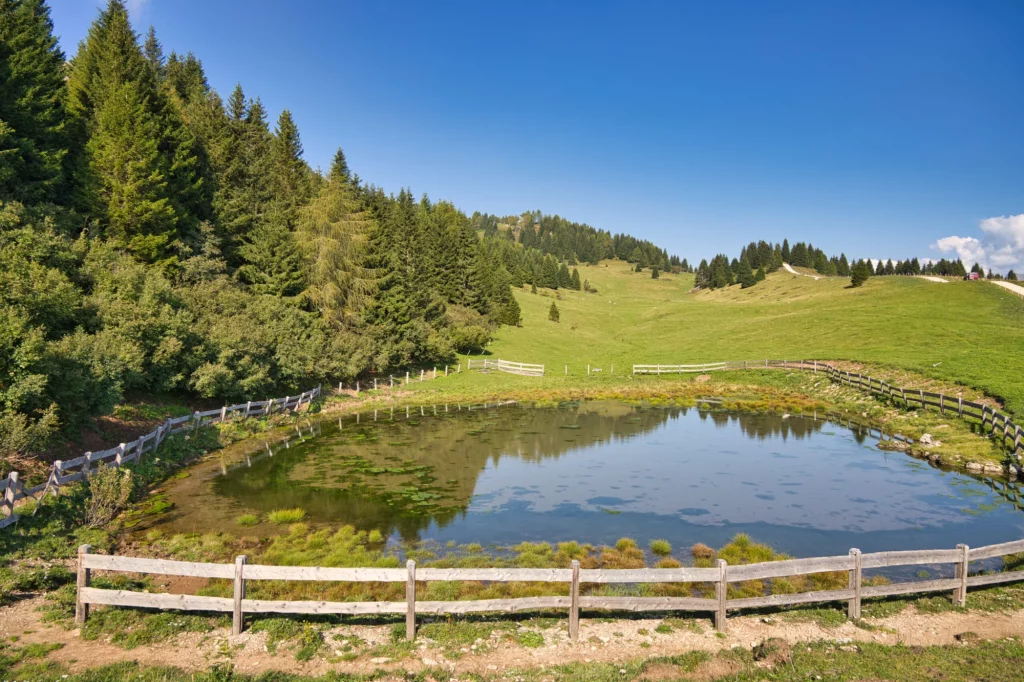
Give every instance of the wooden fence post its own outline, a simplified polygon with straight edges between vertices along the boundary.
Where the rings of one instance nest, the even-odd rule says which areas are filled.
[[[416,564],[414,560],[409,560],[407,563],[408,576],[406,584],[406,600],[407,604],[406,617],[406,640],[413,641],[415,637],[416,625],[415,605],[416,597],[416,585],[415,581],[416,571]]]
[[[851,620],[859,620],[861,616],[862,565],[861,550],[854,548],[848,552],[854,559],[854,568],[849,573],[849,588],[854,591],[854,595],[848,604],[848,618]]]
[[[405,382],[405,384],[408,385],[409,381],[410,374],[408,370],[406,373]]]
[[[572,560],[571,565],[570,599],[569,620],[569,633],[570,639],[574,641],[578,640],[579,632],[579,606],[580,588],[579,584],[580,578],[580,564],[578,560]]]
[[[193,418],[193,424],[192,433],[195,433],[199,427],[200,420],[199,411],[195,411]]]
[[[90,586],[90,569],[84,567],[84,563],[83,556],[89,554],[91,550],[91,546],[87,544],[83,544],[78,549],[77,585],[76,592],[75,623],[80,626],[85,623],[88,616],[89,605],[82,600],[82,589]]]
[[[242,601],[245,595],[244,567],[246,563],[246,555],[236,556],[235,565],[233,599],[234,600],[233,609],[232,635],[240,635],[244,628],[244,615],[242,609]]]
[[[965,544],[958,544],[957,548],[961,553],[961,558],[955,566],[955,577],[960,579],[960,585],[954,591],[953,597],[955,605],[962,608],[965,607],[966,602],[969,554],[969,547]]]
[[[221,412],[221,416],[220,420],[222,424],[226,421],[227,411],[227,406],[223,406]]]
[[[247,401],[244,417],[247,420],[250,414],[252,401]]]
[[[719,577],[715,585],[717,605],[714,620],[714,625],[715,629],[721,632],[726,632],[727,606],[727,564],[726,560],[718,559]]]

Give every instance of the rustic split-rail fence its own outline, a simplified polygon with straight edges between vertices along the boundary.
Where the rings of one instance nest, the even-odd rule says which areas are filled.
[[[404,568],[349,568],[259,565],[247,563],[246,556],[238,556],[233,564],[204,563],[93,554],[89,545],[80,546],[78,555],[76,623],[85,623],[91,605],[233,613],[233,634],[242,633],[246,614],[372,615],[405,613],[407,639],[415,637],[417,615],[460,614],[479,612],[517,612],[567,608],[570,638],[578,639],[581,609],[616,611],[688,611],[712,613],[716,630],[725,631],[728,611],[817,603],[846,602],[849,619],[860,619],[862,599],[919,593],[950,592],[955,605],[964,606],[968,588],[1024,580],[1024,570],[970,574],[970,563],[1024,552],[1024,540],[977,548],[959,545],[954,549],[897,551],[862,554],[857,548],[844,555],[730,566],[720,558],[714,567],[622,569],[582,569],[575,559],[568,568],[419,568],[411,559]],[[307,601],[247,599],[245,586],[252,581],[405,583],[405,602]],[[92,588],[92,572],[96,570],[233,580],[232,598]],[[565,583],[567,595],[501,599],[417,601],[417,586],[432,581],[468,581],[488,583]],[[736,598],[728,597],[730,583],[842,571],[848,573],[847,588]],[[713,586],[714,597],[632,596],[581,595],[581,584],[681,584]],[[879,585],[863,585],[864,571],[890,567],[953,564],[954,577]]]
[[[130,443],[121,443],[116,447],[98,452],[88,452],[77,458],[65,461],[58,460],[52,466],[46,482],[33,487],[26,487],[20,479],[18,472],[11,471],[0,483],[0,529],[17,521],[19,517],[15,512],[15,504],[25,498],[41,499],[49,492],[56,493],[61,485],[86,479],[100,465],[117,467],[127,463],[140,461],[145,453],[155,451],[166,437],[174,434],[194,431],[202,426],[225,421],[237,415],[247,418],[251,416],[268,416],[276,412],[296,411],[303,405],[309,403],[321,394],[321,388],[317,387],[299,395],[261,401],[252,401],[168,419],[153,431]]]
[[[533,364],[500,360],[480,359],[476,360],[470,359],[467,362],[467,369],[495,370],[507,373],[529,376],[544,376],[545,368],[544,364]]]
[[[835,382],[886,397],[891,401],[900,401],[908,408],[936,408],[942,415],[953,414],[962,419],[972,419],[979,422],[982,430],[988,429],[992,435],[1001,441],[1021,461],[1024,450],[1024,430],[1003,413],[989,406],[976,402],[963,400],[962,396],[952,396],[918,389],[896,386],[884,380],[838,368],[825,362],[810,360],[774,360],[767,359],[755,361],[732,361],[698,364],[661,364],[633,365],[633,375],[651,374],[662,375],[765,368],[782,368],[822,373]]]

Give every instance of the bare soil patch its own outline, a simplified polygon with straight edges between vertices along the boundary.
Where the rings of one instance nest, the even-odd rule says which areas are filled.
[[[523,667],[542,668],[572,662],[601,662],[619,664],[632,659],[677,655],[692,651],[716,652],[735,648],[752,649],[770,638],[786,643],[832,642],[837,648],[855,646],[859,641],[908,646],[951,645],[970,641],[1019,636],[1024,630],[1024,610],[1005,613],[967,612],[920,614],[910,607],[894,617],[864,620],[873,627],[867,630],[848,622],[837,627],[752,616],[729,618],[729,631],[721,638],[705,619],[662,633],[655,632],[662,619],[612,620],[584,619],[578,643],[570,641],[564,624],[543,628],[527,620],[518,630],[540,633],[544,644],[535,648],[522,647],[507,631],[499,630],[475,648],[452,649],[421,635],[410,653],[391,646],[390,625],[337,626],[325,633],[326,648],[308,663],[295,660],[295,642],[279,643],[275,653],[270,653],[266,633],[247,632],[234,637],[226,627],[207,633],[184,633],[167,642],[126,650],[107,641],[85,641],[78,631],[43,623],[39,609],[46,601],[38,596],[0,609],[0,638],[18,637],[21,644],[44,642],[64,645],[48,656],[76,671],[122,661],[137,661],[146,665],[174,666],[187,670],[203,670],[216,663],[231,662],[240,673],[279,671],[316,675],[331,671],[358,673],[386,670],[399,674],[435,669],[440,675],[486,674]],[[684,679],[710,680],[733,673],[727,660],[716,658],[685,674]],[[643,679],[654,681],[684,675],[678,666],[657,664],[645,671]],[[342,647],[346,637],[362,641],[353,660],[347,660]]]

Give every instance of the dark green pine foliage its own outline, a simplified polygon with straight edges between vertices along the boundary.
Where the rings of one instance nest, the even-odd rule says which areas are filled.
[[[559,322],[560,318],[560,313],[556,304],[553,300],[549,308],[548,319],[553,322]]]
[[[351,183],[352,175],[350,170],[343,150],[339,146],[333,158],[329,173],[331,178],[337,178],[346,183]]]
[[[65,160],[69,142],[66,132],[64,109],[66,94],[64,79],[64,56],[58,46],[47,6],[40,0],[0,0],[0,200],[25,202],[56,201],[62,198]]]
[[[566,264],[562,263],[559,268],[557,278],[559,288],[573,288],[571,275]]]
[[[228,99],[225,120],[217,125],[220,130],[216,131],[217,187],[213,197],[213,205],[224,240],[224,252],[229,266],[237,268],[244,263],[240,250],[266,214],[272,195],[270,176],[272,136],[267,124],[263,107],[260,101],[247,102],[241,86],[237,85]]]
[[[741,260],[738,265],[736,276],[737,281],[744,289],[755,285],[757,280],[751,267],[747,260]]]
[[[262,293],[284,296],[296,296],[303,288],[302,256],[294,234],[299,207],[310,199],[312,187],[308,167],[302,159],[302,148],[299,132],[289,112],[285,109],[280,116],[277,129],[270,144],[269,159],[271,199],[268,210],[256,220],[256,226],[243,239],[237,251],[244,262],[238,269],[239,276]],[[263,118],[262,110],[254,103],[249,105],[248,124],[258,127]]]
[[[151,69],[155,79],[158,83],[163,81],[165,76],[165,62],[162,47],[156,35],[154,26],[150,26],[148,30],[146,38],[143,44],[143,53]]]
[[[655,267],[652,267],[651,276],[652,279],[658,279],[660,278],[660,274],[659,270],[657,266],[653,266]]]
[[[862,286],[870,277],[872,273],[872,269],[869,262],[864,260],[860,260],[854,264],[851,270],[851,286],[856,288]]]
[[[582,289],[581,281],[579,273],[577,269],[573,267],[571,278],[572,283],[571,288],[578,291]]]

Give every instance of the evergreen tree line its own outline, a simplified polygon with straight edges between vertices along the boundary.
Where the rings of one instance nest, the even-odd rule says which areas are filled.
[[[477,212],[470,218],[474,226],[483,232],[485,238],[495,238],[518,243],[527,250],[536,250],[541,256],[549,255],[571,267],[581,263],[597,264],[600,260],[617,259],[647,267],[657,267],[664,271],[689,271],[689,264],[685,261],[648,241],[639,239],[627,234],[612,234],[583,223],[576,223],[556,215],[546,215],[539,211],[528,211],[518,216],[500,217]]]
[[[766,275],[780,269],[784,262],[796,267],[808,268],[824,276],[853,277],[855,265],[860,265],[867,270],[861,282],[872,276],[903,275],[915,275],[964,276],[968,272],[961,260],[943,260],[921,262],[917,259],[878,261],[873,267],[869,261],[859,260],[851,263],[843,253],[838,256],[828,256],[821,250],[808,243],[798,242],[791,247],[787,238],[780,244],[763,241],[751,242],[741,250],[740,256],[731,260],[724,254],[717,255],[709,262],[704,259],[696,269],[695,287],[712,289],[739,284],[746,288],[764,279]],[[977,262],[970,270],[990,279],[1002,279],[1000,275],[991,271],[987,275]],[[1011,270],[1006,275],[1006,280],[1017,281],[1017,274]]]
[[[41,450],[62,429],[70,431],[111,410],[127,391],[178,392],[231,401],[297,391],[314,383],[419,363],[440,362],[487,343],[497,324],[519,324],[519,310],[510,288],[539,273],[550,280],[552,265],[543,257],[526,268],[495,239],[480,239],[471,219],[449,203],[414,198],[405,188],[396,196],[360,181],[339,149],[328,172],[311,169],[304,159],[299,129],[286,109],[271,130],[264,105],[237,86],[225,101],[207,82],[201,62],[192,53],[165,55],[153,29],[142,39],[134,32],[122,0],[109,0],[69,62],[57,42],[44,0],[0,0],[0,460]],[[572,286],[579,280],[557,263],[553,275],[558,286]]]

